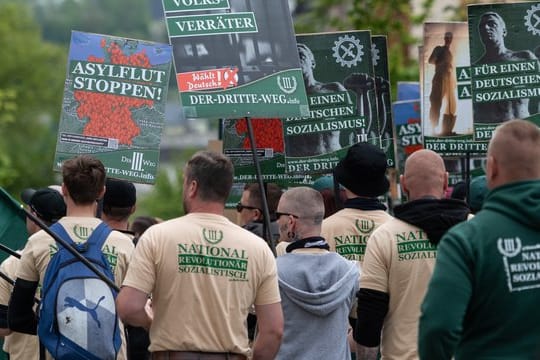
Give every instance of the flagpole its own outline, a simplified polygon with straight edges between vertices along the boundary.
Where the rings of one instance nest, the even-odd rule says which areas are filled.
[[[20,259],[21,255],[15,251],[8,247],[3,244],[0,243],[0,250],[1,250],[11,255]]]

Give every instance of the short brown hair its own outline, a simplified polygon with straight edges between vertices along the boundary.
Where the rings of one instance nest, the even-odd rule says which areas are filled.
[[[63,182],[67,189],[70,196],[76,204],[85,205],[90,204],[98,199],[104,187],[106,175],[106,171],[101,161],[88,155],[79,155],[79,156],[63,161],[61,172],[62,171]]]
[[[222,154],[211,151],[198,151],[188,162],[185,169],[185,177],[187,182],[196,181],[198,185],[198,194],[200,199],[206,201],[216,201],[225,203],[229,195],[233,182],[234,167],[229,158]]]

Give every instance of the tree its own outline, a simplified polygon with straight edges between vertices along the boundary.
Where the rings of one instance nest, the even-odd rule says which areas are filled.
[[[37,19],[42,27],[45,39],[59,44],[69,43],[72,30],[105,34],[140,39],[152,40],[150,36],[151,9],[149,0],[89,0],[39,1],[33,0]]]
[[[29,8],[19,1],[2,1],[0,5],[0,39],[3,55],[0,71],[0,88],[3,94],[3,105],[0,109],[0,132],[3,136],[0,142],[0,184],[16,197],[22,188],[28,187],[44,186],[55,182],[52,170],[56,129],[60,113],[65,71],[66,49],[43,41],[39,27],[32,16]],[[8,106],[6,110],[6,98]]]
[[[156,182],[150,193],[138,198],[137,203],[137,210],[134,216],[147,215],[161,218],[166,220],[184,215],[184,210],[182,201],[183,197],[183,166],[188,160],[198,149],[186,149],[177,156],[170,162],[176,164],[182,164],[182,166],[175,167],[174,170],[169,173],[162,167],[158,173],[156,178]]]

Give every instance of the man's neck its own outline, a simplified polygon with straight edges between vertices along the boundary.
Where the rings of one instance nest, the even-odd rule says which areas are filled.
[[[129,222],[126,220],[122,220],[120,221],[106,218],[104,215],[101,219],[109,225],[109,227],[115,230],[129,230]]]
[[[215,202],[193,201],[192,201],[189,207],[189,213],[207,213],[219,215],[223,215],[224,213],[224,205],[223,203]]]
[[[66,211],[66,215],[72,217],[95,217],[96,215],[96,206],[95,204],[87,205],[82,205],[68,204],[67,207]]]

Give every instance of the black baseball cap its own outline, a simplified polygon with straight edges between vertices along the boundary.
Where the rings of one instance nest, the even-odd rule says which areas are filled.
[[[43,188],[35,190],[36,189],[25,189],[21,194],[22,201],[26,204],[36,213],[38,217],[47,222],[53,223],[57,221],[62,217],[66,215],[66,206],[62,194],[56,190],[51,188]]]

